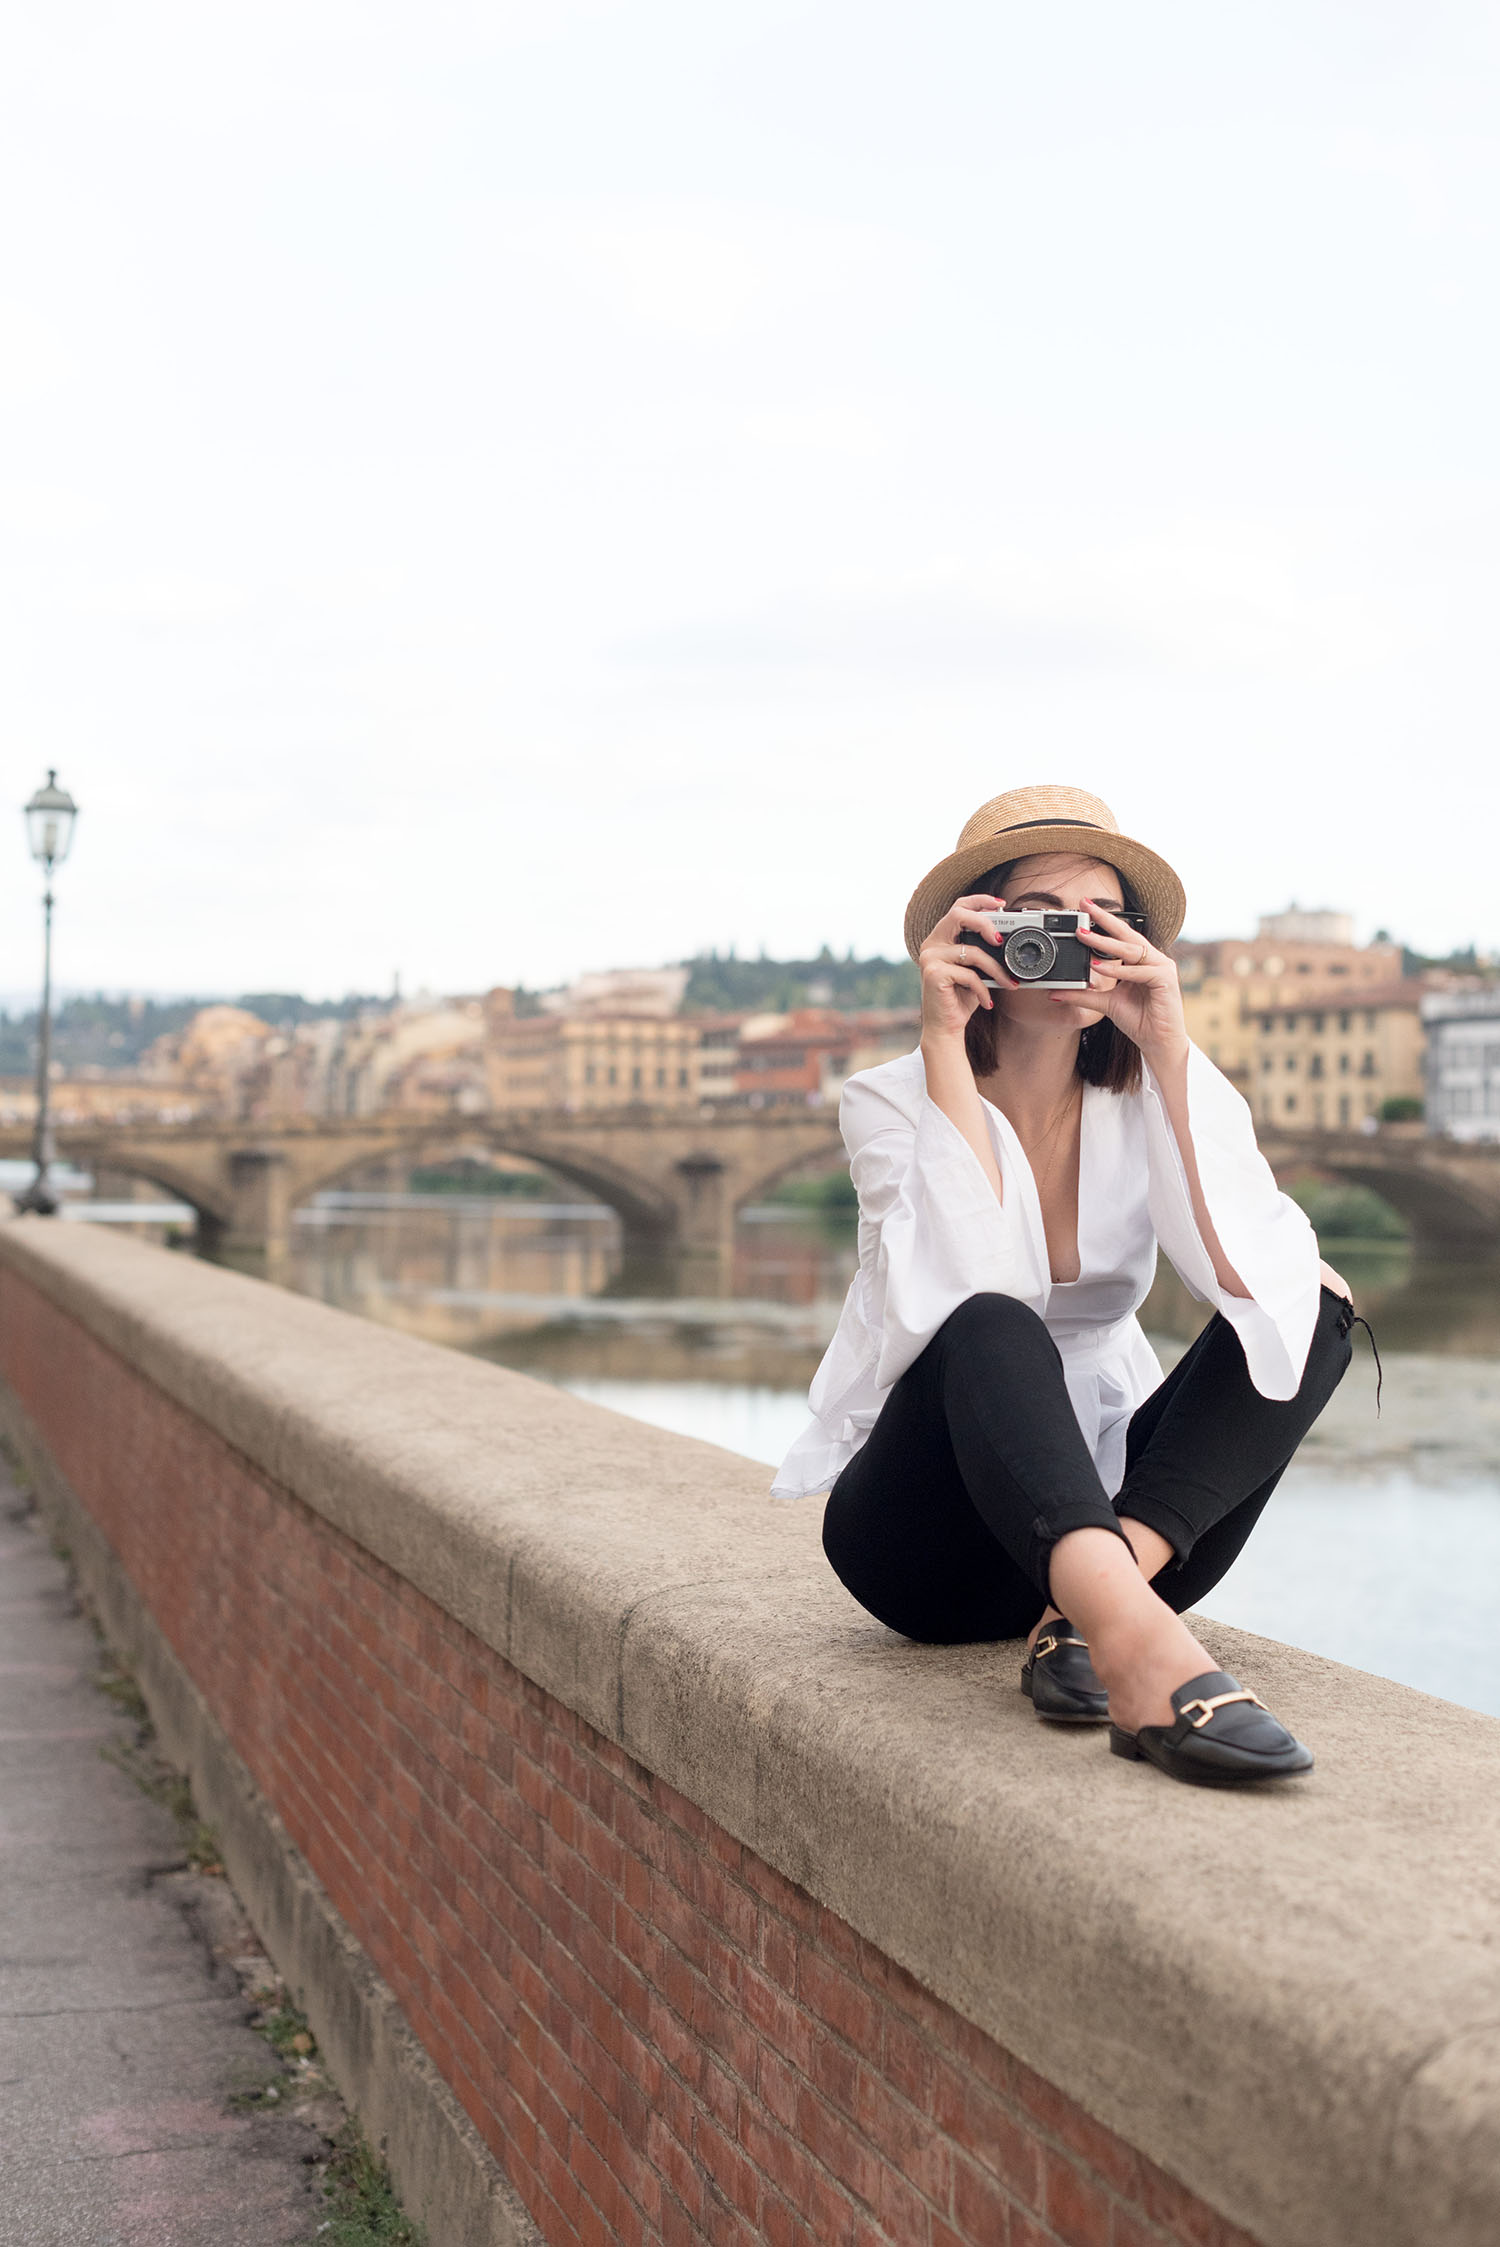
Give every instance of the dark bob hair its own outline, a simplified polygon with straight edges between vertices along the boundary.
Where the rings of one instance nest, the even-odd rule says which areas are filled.
[[[1083,1030],[1078,1045],[1077,1073],[1085,1082],[1121,1094],[1133,1093],[1140,1088],[1142,1074],[1139,1047],[1106,1018]],[[1000,1010],[977,1007],[968,1023],[965,1035],[966,1052],[976,1077],[990,1076],[996,1066]],[[975,883],[972,893],[1004,897],[1017,859],[990,870]],[[1124,906],[1134,911],[1139,903],[1130,884],[1117,871]]]

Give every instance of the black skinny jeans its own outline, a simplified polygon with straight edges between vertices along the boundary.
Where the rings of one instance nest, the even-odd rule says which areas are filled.
[[[1050,1552],[1060,1536],[1080,1527],[1101,1526],[1123,1536],[1117,1516],[1125,1515],[1158,1530],[1175,1550],[1153,1585],[1178,1613],[1193,1605],[1223,1576],[1242,1548],[1285,1468],[1348,1368],[1352,1306],[1325,1287],[1302,1383],[1289,1401],[1267,1401],[1252,1385],[1235,1330],[1218,1314],[1129,1421],[1125,1480],[1113,1504],[1106,1495],[1068,1398],[1060,1355],[1041,1318],[1005,1294],[981,1293],[962,1303],[894,1386],[869,1437],[834,1485],[824,1514],[823,1547],[842,1583],[871,1614],[908,1638],[933,1644],[1024,1637],[1047,1605]]]

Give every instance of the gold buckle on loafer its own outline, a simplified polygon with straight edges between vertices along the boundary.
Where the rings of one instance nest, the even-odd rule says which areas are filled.
[[[1032,1649],[1033,1660],[1039,1660],[1049,1655],[1060,1647],[1070,1645],[1082,1647],[1087,1652],[1087,1642],[1075,1637],[1061,1638],[1049,1633],[1037,1639]]]
[[[1178,1716],[1188,1719],[1192,1729],[1201,1730],[1209,1723],[1217,1710],[1226,1705],[1242,1702],[1252,1703],[1265,1709],[1266,1705],[1253,1690],[1243,1689],[1209,1698],[1196,1698],[1181,1705]],[[1201,1711],[1201,1715],[1189,1718],[1189,1712],[1195,1709]]]

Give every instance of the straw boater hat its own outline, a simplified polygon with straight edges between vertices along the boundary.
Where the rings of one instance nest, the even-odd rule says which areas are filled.
[[[1094,857],[1118,870],[1129,882],[1147,919],[1150,942],[1161,949],[1171,944],[1181,927],[1187,909],[1182,882],[1166,862],[1142,844],[1121,834],[1113,814],[1100,798],[1078,789],[1062,786],[1035,786],[1011,790],[987,802],[965,824],[954,852],[931,870],[917,887],[906,910],[905,941],[912,958],[958,898],[972,893],[978,878],[1000,864],[1036,854],[1062,851]]]

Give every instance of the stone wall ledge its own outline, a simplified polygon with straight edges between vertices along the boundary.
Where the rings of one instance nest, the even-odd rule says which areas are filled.
[[[951,2005],[1268,2247],[1490,2247],[1500,2232],[1500,1723],[1362,1673],[1204,1621],[1203,1636],[1222,1663],[1254,1684],[1317,1751],[1318,1770],[1291,1788],[1225,1795],[1184,1788],[1109,1756],[1100,1733],[1042,1729],[1017,1691],[1017,1648],[920,1649],[865,1618],[830,1576],[818,1547],[818,1508],[770,1502],[766,1472],[714,1447],[655,1431],[546,1387],[236,1275],[99,1232],[27,1219],[0,1226],[0,1323],[11,1273],[35,1288],[274,1480],[404,1577],[535,1681],[853,1925]]]

